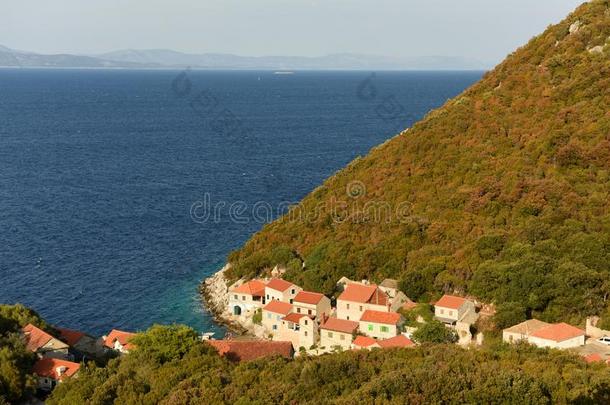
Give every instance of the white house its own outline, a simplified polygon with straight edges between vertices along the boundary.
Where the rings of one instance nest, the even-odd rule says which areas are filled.
[[[449,326],[455,326],[456,323],[466,317],[471,317],[476,314],[476,309],[473,302],[465,298],[449,295],[445,295],[438,301],[437,301],[434,307],[435,311],[435,318]]]
[[[385,312],[369,310],[366,310],[362,315],[359,322],[359,326],[360,332],[370,337],[378,339],[388,339],[398,335],[401,322],[401,315],[394,312]]]
[[[127,353],[136,347],[131,343],[131,339],[137,334],[113,329],[109,334],[102,337],[103,342],[103,346],[109,349],[114,350],[120,353]]]
[[[295,314],[304,314],[316,318],[323,319],[326,317],[330,316],[332,310],[330,299],[324,295],[319,293],[304,291],[299,291],[292,302]]]
[[[366,285],[353,283],[345,285],[345,289],[337,299],[337,317],[340,319],[355,321],[359,321],[365,310],[373,310],[383,312],[390,312],[390,303],[387,295],[375,285]]]
[[[532,319],[503,330],[503,341],[510,343],[515,343],[521,341],[525,341],[538,347],[544,347],[560,349],[574,348],[585,345],[585,331],[565,323],[551,324],[534,319]]]
[[[74,360],[69,352],[69,345],[65,343],[32,324],[28,324],[21,330],[27,349],[41,357],[50,357],[67,360]]]
[[[279,340],[292,342],[294,350],[297,351],[301,348],[309,349],[318,342],[319,336],[319,326],[315,319],[308,315],[295,313],[293,312],[282,318],[282,323],[280,327]]]
[[[275,335],[280,333],[280,327],[282,323],[282,319],[287,315],[292,312],[292,305],[288,303],[275,300],[271,300],[262,310],[262,325],[265,327],[266,331]]]
[[[52,391],[58,383],[62,382],[66,379],[75,375],[78,371],[80,367],[80,364],[60,359],[46,357],[36,361],[33,366],[32,372],[37,377],[38,383],[38,388],[45,391]]]
[[[358,328],[358,322],[334,318],[329,318],[320,328],[320,346],[329,349],[339,347],[344,350],[348,350],[350,349],[356,332]]]
[[[273,300],[276,300],[284,302],[291,303],[294,298],[302,289],[294,284],[285,280],[277,278],[275,278],[266,283],[265,290],[265,302],[267,303]]]
[[[258,280],[252,280],[237,286],[233,286],[229,291],[229,311],[234,315],[239,316],[263,307],[264,303],[265,287],[265,282]]]

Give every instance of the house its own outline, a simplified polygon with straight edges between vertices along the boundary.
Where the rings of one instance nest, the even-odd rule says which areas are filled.
[[[114,350],[121,353],[127,353],[136,347],[129,341],[137,334],[118,330],[114,329],[107,335],[102,337],[104,347],[108,349]]]
[[[294,298],[302,289],[294,284],[285,280],[277,278],[273,278],[267,283],[265,287],[265,299],[267,303],[272,300],[276,300],[292,304]]]
[[[252,280],[237,286],[233,286],[229,291],[229,309],[232,314],[239,316],[262,307],[264,305],[265,283],[260,280]]]
[[[360,335],[356,336],[356,337],[352,343],[352,349],[356,350],[365,349],[380,348],[380,347],[376,339],[366,336]]]
[[[358,322],[335,318],[329,318],[320,328],[320,346],[329,349],[339,347],[345,350],[349,350],[353,341],[356,332],[358,328]]]
[[[455,326],[457,322],[462,320],[467,317],[476,316],[476,309],[473,302],[465,298],[449,295],[444,295],[440,300],[436,302],[434,306],[435,314],[435,318],[449,326]]]
[[[32,372],[36,377],[38,381],[38,388],[45,391],[52,391],[58,383],[62,382],[76,374],[80,368],[80,364],[60,359],[46,357],[36,361],[33,366]]]
[[[381,339],[387,339],[398,335],[401,322],[401,315],[394,312],[385,312],[370,310],[365,310],[362,315],[359,322],[359,326],[360,332],[370,337]]]
[[[359,321],[365,310],[372,310],[384,312],[389,312],[390,308],[387,295],[375,285],[366,285],[354,283],[350,284],[346,284],[344,290],[337,299],[337,317],[340,319],[355,321]]]
[[[294,350],[298,350],[301,348],[309,349],[317,343],[319,338],[319,327],[318,323],[312,316],[293,312],[282,318],[282,323],[280,327],[280,331],[278,336],[279,340],[292,342]]]
[[[70,352],[80,361],[85,356],[92,358],[98,358],[103,356],[103,348],[95,338],[82,332],[70,329],[55,327],[59,334],[59,339],[61,340],[70,346]]]
[[[288,303],[280,301],[275,300],[271,300],[262,310],[262,324],[268,332],[275,334],[279,332],[280,327],[282,323],[282,319],[287,315],[292,312],[292,305]]]
[[[39,328],[31,324],[29,324],[22,328],[22,332],[26,347],[30,351],[35,353],[40,357],[48,357],[66,360],[73,360],[73,359],[69,352],[69,345],[56,338]]]
[[[291,342],[269,341],[244,341],[222,340],[212,340],[205,341],[216,349],[220,356],[224,357],[231,361],[239,362],[244,361],[250,361],[265,357],[275,356],[279,356],[290,359],[294,354],[293,346]]]
[[[304,314],[322,319],[326,317],[330,316],[332,310],[331,306],[331,302],[329,298],[322,294],[313,292],[301,291],[294,297],[293,302],[294,311],[298,314]]]
[[[379,346],[382,348],[402,348],[411,347],[415,346],[415,343],[405,336],[401,334],[391,338],[383,340],[378,341]]]
[[[537,320],[532,319],[503,330],[503,341],[510,343],[514,343],[520,341],[525,341],[538,347],[544,347],[562,349],[573,348],[585,345],[585,331],[565,323],[551,324]]]

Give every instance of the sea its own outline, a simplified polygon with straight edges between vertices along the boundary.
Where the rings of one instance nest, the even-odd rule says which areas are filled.
[[[229,253],[242,245],[251,235],[357,157],[404,130],[481,78],[483,72],[446,71],[438,72],[295,72],[289,74],[261,71],[18,69],[0,69],[0,304],[21,303],[35,310],[51,323],[99,336],[114,328],[132,331],[143,330],[154,324],[185,323],[200,332],[224,333],[203,307],[198,292],[198,284],[223,266]]]

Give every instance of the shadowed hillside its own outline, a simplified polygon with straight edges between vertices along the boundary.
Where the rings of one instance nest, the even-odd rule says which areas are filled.
[[[610,1],[600,0],[584,4],[564,21],[553,26],[515,52],[477,84],[426,117],[414,127],[388,141],[327,180],[285,216],[267,226],[230,257],[232,278],[251,277],[280,264],[289,268],[286,277],[309,289],[332,293],[335,281],[342,276],[379,280],[387,276],[401,280],[401,287],[412,299],[431,299],[443,292],[456,291],[503,304],[513,303],[521,310],[549,320],[581,320],[583,316],[605,310],[610,289]]]

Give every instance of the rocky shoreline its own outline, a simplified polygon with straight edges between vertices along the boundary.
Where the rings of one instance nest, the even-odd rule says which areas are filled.
[[[229,333],[239,336],[243,336],[253,334],[251,330],[241,323],[228,311],[229,291],[228,281],[225,276],[225,272],[232,266],[228,263],[220,270],[210,277],[202,281],[199,287],[199,291],[204,305],[217,324],[227,327]]]

